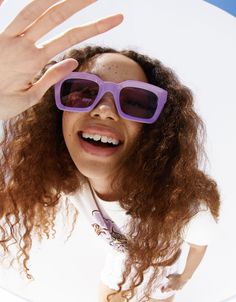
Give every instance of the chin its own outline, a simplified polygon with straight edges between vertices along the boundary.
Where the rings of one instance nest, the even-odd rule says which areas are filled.
[[[76,163],[76,166],[79,172],[88,178],[105,178],[110,177],[111,174],[113,174],[115,169],[111,169],[113,168],[108,164],[98,163],[94,163],[82,164]]]

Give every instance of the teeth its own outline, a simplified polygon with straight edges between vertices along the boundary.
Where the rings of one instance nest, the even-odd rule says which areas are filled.
[[[110,137],[104,136],[102,136],[98,134],[96,134],[84,133],[86,132],[82,133],[82,137],[85,138],[94,139],[92,140],[98,141],[100,140],[101,142],[106,143],[112,143],[114,145],[118,145],[119,143],[119,141]]]

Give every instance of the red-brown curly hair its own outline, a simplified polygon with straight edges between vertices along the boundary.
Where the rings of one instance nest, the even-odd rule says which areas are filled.
[[[150,294],[152,283],[158,275],[159,267],[172,264],[178,256],[183,228],[199,210],[200,202],[204,202],[210,209],[216,221],[219,215],[220,197],[216,182],[200,168],[207,156],[204,151],[205,129],[204,123],[194,109],[193,96],[190,90],[181,84],[174,72],[157,60],[131,50],[118,51],[111,48],[88,46],[80,49],[73,49],[65,53],[60,60],[72,57],[80,63],[77,71],[81,69],[96,56],[103,53],[120,53],[137,62],[142,68],[149,82],[168,91],[168,99],[163,111],[157,121],[152,124],[143,124],[142,130],[138,139],[132,150],[119,169],[113,182],[113,189],[121,194],[120,205],[133,218],[129,226],[127,250],[128,255],[123,276],[123,281],[119,285],[119,293],[133,266],[136,272],[130,287],[131,296],[127,301],[134,295],[134,290],[143,281],[143,272],[151,265],[155,270],[145,292],[146,298]],[[0,144],[2,153],[0,160],[1,167],[0,182],[0,244],[7,255],[10,244],[15,243],[18,249],[18,262],[22,258],[23,266],[27,276],[31,277],[27,264],[32,243],[32,234],[36,234],[41,241],[44,235],[49,238],[55,226],[55,218],[60,208],[59,203],[61,193],[69,194],[79,189],[87,180],[77,169],[70,156],[64,141],[62,130],[62,113],[55,105],[52,87],[44,96],[41,102],[23,113],[3,123],[4,134]],[[36,80],[56,61],[51,61],[42,71]],[[73,226],[77,218],[78,212],[74,211]]]

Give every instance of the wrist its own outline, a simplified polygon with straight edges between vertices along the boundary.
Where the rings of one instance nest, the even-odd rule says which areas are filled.
[[[191,276],[187,274],[184,273],[180,275],[182,281],[186,282],[190,280],[192,276]]]

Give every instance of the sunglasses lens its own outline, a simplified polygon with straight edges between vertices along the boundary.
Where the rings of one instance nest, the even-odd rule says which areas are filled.
[[[157,108],[158,104],[158,99],[157,95],[150,91],[141,88],[131,87],[126,87],[121,90],[120,95],[120,103],[122,111],[126,114],[135,117],[147,119],[152,118]]]
[[[69,79],[64,81],[61,87],[61,102],[64,106],[76,108],[84,108],[88,107],[93,104],[93,103],[95,99],[98,94],[99,89],[99,85],[95,82],[90,80],[82,79]]]

